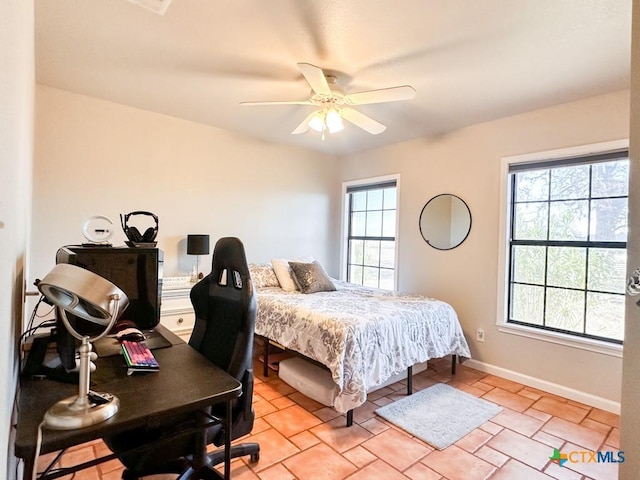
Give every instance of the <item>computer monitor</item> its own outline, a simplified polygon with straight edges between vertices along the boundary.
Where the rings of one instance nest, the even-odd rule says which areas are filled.
[[[56,263],[64,263],[73,264],[91,271],[107,279],[120,288],[129,297],[129,305],[120,317],[121,320],[130,320],[140,329],[150,329],[156,326],[160,320],[160,314],[162,283],[163,251],[155,248],[84,246],[67,246],[59,249],[56,255]]]

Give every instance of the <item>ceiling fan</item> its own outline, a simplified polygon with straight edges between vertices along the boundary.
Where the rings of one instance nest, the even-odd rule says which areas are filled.
[[[306,133],[310,128],[322,133],[323,140],[326,132],[333,133],[343,129],[343,119],[355,125],[372,134],[380,134],[385,130],[386,126],[353,108],[352,106],[414,99],[416,92],[411,86],[406,85],[352,93],[346,93],[337,84],[336,76],[327,75],[320,67],[307,63],[297,63],[299,68],[312,90],[310,99],[300,101],[274,101],[242,102],[241,105],[308,105],[318,107],[315,111],[308,115],[291,133],[296,134]]]

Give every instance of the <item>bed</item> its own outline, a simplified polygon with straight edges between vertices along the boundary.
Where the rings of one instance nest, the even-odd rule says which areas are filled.
[[[256,334],[322,364],[330,371],[333,381],[338,387],[333,406],[339,413],[346,413],[363,404],[368,392],[394,375],[407,370],[417,363],[450,355],[463,359],[470,357],[470,352],[456,313],[452,306],[442,301],[417,295],[376,289],[330,279],[336,290],[304,293],[298,290],[285,289],[271,277],[270,266],[252,264],[250,268],[257,293],[258,303],[255,330]]]

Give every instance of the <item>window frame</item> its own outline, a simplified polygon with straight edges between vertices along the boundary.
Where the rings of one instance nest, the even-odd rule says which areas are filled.
[[[560,161],[570,158],[605,154],[613,151],[628,150],[629,146],[628,138],[613,141],[521,155],[505,157],[501,158],[500,179],[500,223],[497,304],[497,317],[496,324],[500,332],[517,335],[557,344],[614,356],[621,358],[624,345],[608,341],[600,340],[509,322],[509,295],[511,266],[509,237],[512,215],[512,183],[510,179],[510,167],[517,164],[521,164]]]
[[[391,182],[395,182],[396,192],[396,202],[395,235],[394,274],[393,291],[398,290],[399,272],[398,264],[399,252],[398,247],[399,243],[400,197],[400,174],[393,174],[350,181],[342,182],[342,209],[341,240],[340,279],[346,282],[348,278],[349,238],[349,229],[350,207],[347,197],[347,192],[349,188],[372,186]]]

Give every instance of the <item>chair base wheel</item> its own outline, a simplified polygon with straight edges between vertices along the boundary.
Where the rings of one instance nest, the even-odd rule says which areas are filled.
[[[250,460],[251,462],[255,462],[259,461],[259,457],[260,457],[259,453],[255,453],[250,455]]]

